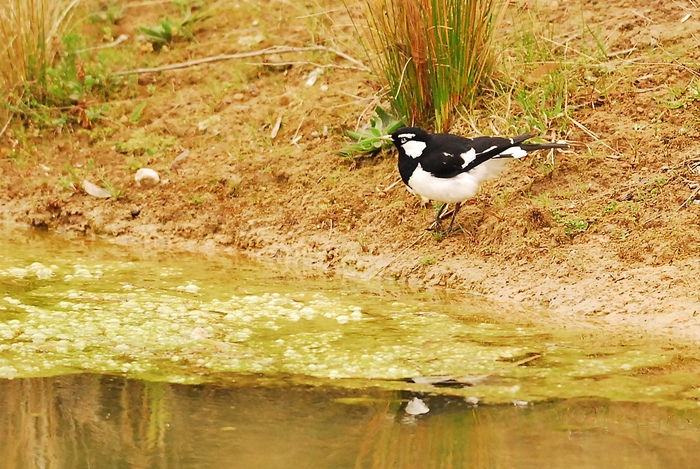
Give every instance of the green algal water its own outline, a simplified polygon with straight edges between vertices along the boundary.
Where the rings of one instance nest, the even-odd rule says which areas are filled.
[[[664,369],[678,353],[641,343],[612,344],[575,333],[484,321],[488,305],[454,299],[437,302],[438,293],[415,295],[402,287],[303,277],[287,266],[257,265],[232,257],[187,255],[155,250],[146,252],[94,242],[71,242],[35,236],[18,242],[19,236],[5,237],[0,260],[0,377],[9,378],[50,376],[78,372],[106,373],[151,380],[192,383],[232,379],[239,375],[290,376],[297,381],[314,382],[332,379],[336,385],[419,390],[461,395],[494,402],[576,397],[594,397],[648,401],[671,401],[693,405],[700,380],[690,373],[680,375]],[[444,388],[427,382],[413,383],[408,378],[439,376],[455,380],[463,384]],[[651,369],[662,370],[656,373],[639,373]]]

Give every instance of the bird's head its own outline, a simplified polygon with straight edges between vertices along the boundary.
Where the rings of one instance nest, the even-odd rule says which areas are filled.
[[[422,129],[413,127],[403,127],[391,134],[382,137],[380,139],[392,141],[399,151],[400,153],[404,153],[408,156],[415,158],[420,157],[425,149],[430,138],[430,134]]]

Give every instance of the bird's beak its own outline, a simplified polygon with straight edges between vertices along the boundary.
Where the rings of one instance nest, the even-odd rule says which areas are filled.
[[[393,141],[393,139],[391,135],[385,135],[378,138],[381,140],[389,141]]]

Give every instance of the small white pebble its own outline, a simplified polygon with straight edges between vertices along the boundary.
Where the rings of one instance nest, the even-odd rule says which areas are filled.
[[[149,168],[140,168],[136,173],[134,178],[138,185],[146,188],[154,186],[160,182],[160,178],[157,172]]]

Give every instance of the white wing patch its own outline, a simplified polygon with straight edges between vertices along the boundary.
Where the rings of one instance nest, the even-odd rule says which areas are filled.
[[[476,152],[473,148],[459,155],[463,160],[462,168],[464,168],[473,161],[476,157]]]
[[[514,146],[512,147],[507,149],[500,153],[499,156],[509,156],[513,158],[522,158],[526,156],[527,155],[527,151],[522,149],[520,146]]]
[[[478,153],[480,155],[486,153],[487,153],[492,150],[498,147],[495,145],[488,148],[483,151]]]
[[[405,153],[409,156],[413,158],[417,158],[422,155],[423,151],[426,147],[426,143],[421,141],[413,140],[409,140],[409,141],[401,145]],[[413,135],[411,134],[403,134],[406,135]],[[404,137],[402,135],[398,137]]]

